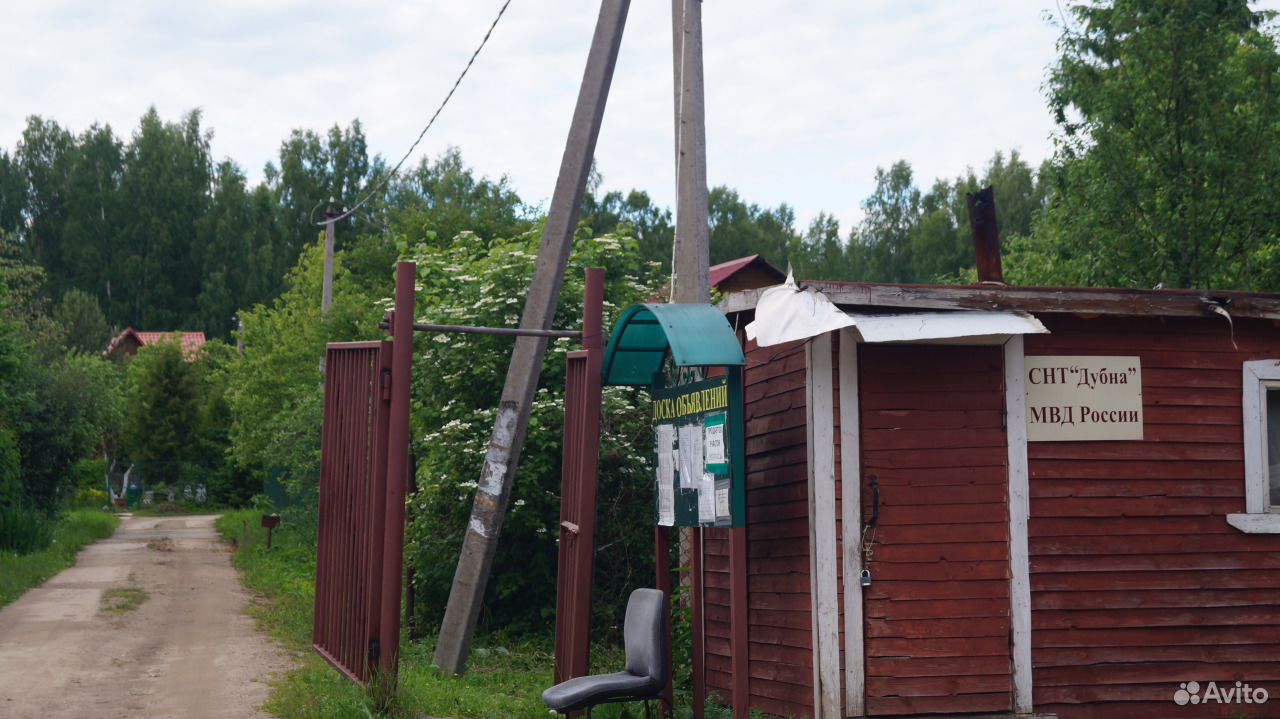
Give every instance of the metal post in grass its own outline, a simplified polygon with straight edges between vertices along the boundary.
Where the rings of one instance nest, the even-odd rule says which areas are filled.
[[[416,264],[400,261],[396,266],[395,311],[391,319],[392,351],[390,415],[389,419],[385,505],[385,535],[382,573],[379,668],[381,684],[387,698],[394,696],[398,669],[401,607],[403,585],[406,479],[409,466],[409,424],[410,380],[413,342],[414,292]]]

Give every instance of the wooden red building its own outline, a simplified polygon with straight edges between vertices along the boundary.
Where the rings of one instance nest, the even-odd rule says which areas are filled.
[[[722,305],[734,327],[752,326],[756,340],[745,341],[749,704],[769,714],[822,717],[957,715],[1092,717],[1279,717],[1280,706],[1280,551],[1280,475],[1280,296],[1233,293],[816,283],[731,294]],[[707,529],[705,540],[706,686],[732,701],[727,530]]]

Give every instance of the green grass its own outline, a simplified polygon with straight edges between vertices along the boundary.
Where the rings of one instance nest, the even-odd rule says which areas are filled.
[[[0,552],[0,608],[14,601],[28,589],[38,585],[74,563],[76,553],[85,545],[111,535],[120,522],[114,515],[97,510],[75,510],[61,517],[54,526],[52,542],[46,549],[28,554],[20,555],[10,551]]]
[[[28,554],[49,548],[52,542],[55,520],[36,509],[19,505],[0,507],[0,551],[6,550],[22,554]]]
[[[135,586],[113,588],[105,591],[100,599],[100,608],[103,613],[120,616],[136,609],[150,596],[145,590]]]
[[[275,531],[272,550],[265,547],[265,530],[259,526],[261,511],[245,510],[225,513],[216,523],[223,536],[237,546],[232,560],[249,588],[260,594],[260,599],[250,610],[265,631],[299,654],[299,666],[276,681],[264,709],[283,719],[350,719],[384,716],[397,718],[446,717],[452,719],[529,718],[546,719],[551,716],[541,699],[541,692],[552,684],[553,659],[549,638],[543,643],[506,641],[500,637],[477,637],[466,676],[450,678],[431,665],[434,637],[416,641],[402,640],[400,683],[395,705],[381,713],[368,693],[344,678],[310,650],[314,593],[314,548],[284,524]],[[600,719],[627,719],[644,716],[642,705],[605,705],[593,713]],[[618,671],[624,664],[617,648],[602,647],[592,654],[599,671]],[[722,716],[708,709],[708,718]]]

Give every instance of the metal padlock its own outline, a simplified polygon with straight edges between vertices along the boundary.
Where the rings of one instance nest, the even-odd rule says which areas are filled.
[[[860,575],[860,583],[861,587],[869,587],[871,584],[871,572],[867,569],[862,569]]]

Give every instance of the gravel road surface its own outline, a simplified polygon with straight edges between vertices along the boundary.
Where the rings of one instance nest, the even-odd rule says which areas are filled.
[[[113,536],[83,549],[76,564],[0,611],[0,717],[16,719],[240,719],[266,716],[255,709],[268,695],[267,679],[290,665],[288,655],[260,634],[242,610],[251,597],[242,587],[214,528],[216,516],[126,517]]]

